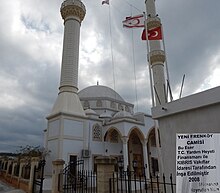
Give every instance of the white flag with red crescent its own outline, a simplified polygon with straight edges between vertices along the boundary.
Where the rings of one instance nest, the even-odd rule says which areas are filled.
[[[141,14],[141,15],[126,17],[126,19],[121,23],[123,23],[123,27],[131,28],[135,28],[144,27],[144,15]]]

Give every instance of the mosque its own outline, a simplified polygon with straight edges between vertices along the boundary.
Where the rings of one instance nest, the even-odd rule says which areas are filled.
[[[47,147],[51,152],[49,159],[53,160],[62,158],[67,164],[71,161],[75,161],[78,159],[83,159],[86,167],[90,170],[95,170],[96,168],[94,161],[96,157],[102,155],[115,157],[118,161],[123,159],[125,171],[129,166],[132,171],[133,160],[137,162],[138,171],[142,172],[144,168],[149,167],[150,172],[154,174],[158,171],[158,162],[155,138],[154,122],[151,117],[151,116],[144,113],[133,113],[134,105],[127,102],[117,93],[112,89],[108,87],[99,85],[90,86],[78,92],[78,96],[85,114],[85,116],[71,115],[62,112],[57,116],[48,117],[48,127],[46,135],[47,142]]]
[[[220,120],[218,116],[220,111],[220,87],[215,88],[173,101],[168,101],[167,82],[169,79],[168,72],[165,73],[166,63],[166,57],[160,39],[156,39],[148,41],[148,60],[150,67],[150,75],[152,99],[153,103],[152,112],[152,117],[143,113],[134,113],[134,105],[127,102],[116,92],[107,86],[98,85],[90,86],[78,92],[78,68],[80,27],[86,13],[85,5],[79,0],[66,0],[62,3],[61,10],[61,14],[64,21],[64,32],[63,51],[61,72],[59,92],[52,110],[47,117],[48,123],[45,132],[45,147],[51,152],[47,159],[46,175],[50,175],[52,171],[52,161],[58,159],[63,159],[67,164],[78,159],[83,159],[85,164],[85,169],[96,170],[96,166],[94,161],[97,156],[112,156],[123,163],[124,170],[131,169],[135,161],[139,174],[144,168],[147,174],[152,173],[153,175],[165,173],[168,176],[171,172],[175,177],[176,169],[176,134],[181,133],[219,133]],[[147,13],[146,26],[148,30],[153,29],[160,29],[162,24],[156,12],[155,5],[155,0],[145,0]]]
[[[137,172],[141,173],[144,170],[155,175],[159,172],[157,150],[155,132],[155,123],[151,116],[144,113],[135,113],[133,104],[127,102],[116,92],[112,89],[106,86],[98,85],[90,86],[78,92],[78,67],[80,27],[85,15],[86,11],[84,4],[79,0],[66,0],[62,3],[61,10],[61,15],[64,20],[64,32],[63,51],[61,72],[59,92],[51,113],[47,117],[48,123],[45,132],[45,147],[51,152],[47,158],[46,175],[50,175],[52,171],[52,161],[58,159],[63,159],[67,164],[78,159],[83,159],[85,164],[85,169],[90,170],[96,170],[96,166],[94,161],[97,156],[110,156],[114,157],[119,161],[123,163],[124,170],[128,169],[133,170],[133,164],[135,163],[137,167]]]

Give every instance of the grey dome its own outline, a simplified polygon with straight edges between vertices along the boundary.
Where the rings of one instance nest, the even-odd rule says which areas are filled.
[[[123,110],[118,112],[113,116],[113,120],[114,119],[126,118],[135,119],[131,114],[131,113]]]
[[[85,110],[85,114],[88,115],[94,115],[98,116],[98,114],[93,110],[89,108]]]
[[[96,86],[90,86],[82,90],[78,93],[79,98],[110,98],[114,100],[121,101],[125,102],[124,101],[124,99],[116,92],[112,89],[108,87],[99,85],[94,85]]]
[[[110,112],[106,112],[106,111],[99,116],[101,118],[112,118],[112,116]]]

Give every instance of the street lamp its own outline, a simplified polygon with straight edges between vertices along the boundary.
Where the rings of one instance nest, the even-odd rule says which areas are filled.
[[[136,174],[136,169],[137,171],[138,164],[137,160],[133,160],[132,163],[133,168],[134,170],[134,174]]]
[[[122,176],[122,171],[124,166],[123,159],[119,159],[118,162],[118,167],[120,172],[120,176]]]

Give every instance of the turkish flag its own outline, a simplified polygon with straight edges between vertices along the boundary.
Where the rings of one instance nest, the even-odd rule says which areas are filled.
[[[154,28],[150,30],[148,30],[148,40],[161,40],[162,38],[162,33],[160,25],[159,27]],[[146,40],[146,30],[144,29],[142,33],[142,38],[141,36],[142,40]]]

